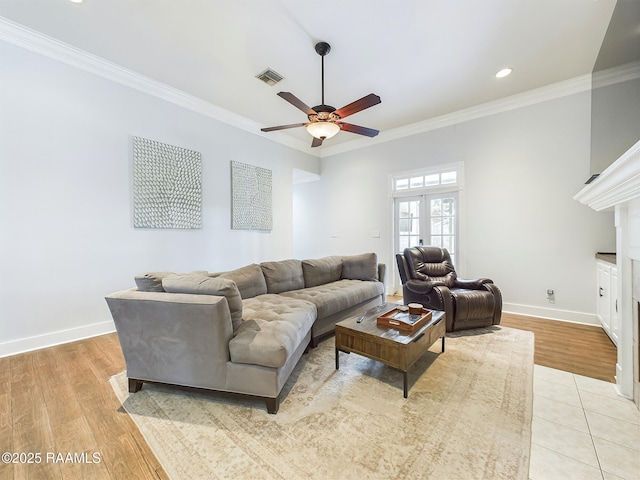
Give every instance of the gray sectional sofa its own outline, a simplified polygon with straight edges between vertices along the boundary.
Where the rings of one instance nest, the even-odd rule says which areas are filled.
[[[113,317],[126,364],[130,393],[138,391],[144,382],[155,382],[263,397],[269,413],[276,413],[279,406],[279,395],[286,381],[304,352],[322,337],[333,332],[335,323],[350,316],[356,315],[384,303],[386,265],[379,264],[373,252],[359,255],[328,257],[303,261],[294,259],[253,264],[229,272],[211,273],[201,271],[188,273],[156,272],[136,276],[136,288],[110,294],[105,298]]]

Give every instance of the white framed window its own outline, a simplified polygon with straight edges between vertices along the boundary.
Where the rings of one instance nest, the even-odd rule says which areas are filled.
[[[392,180],[391,188],[393,197],[400,193],[409,194],[414,194],[419,191],[431,190],[435,188],[442,189],[459,189],[462,184],[462,164],[454,164],[437,167],[422,171],[417,171],[394,174],[391,176]]]

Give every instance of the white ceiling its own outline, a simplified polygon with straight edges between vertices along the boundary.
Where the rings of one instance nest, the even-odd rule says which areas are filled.
[[[325,58],[325,103],[338,108],[372,92],[383,98],[381,104],[347,118],[350,123],[387,131],[465,108],[588,74],[592,71],[615,5],[616,0],[255,0],[85,0],[81,5],[65,0],[0,0],[1,16],[138,73],[188,93],[266,127],[307,121],[304,114],[275,94],[280,91],[289,91],[311,106],[321,103],[321,60],[313,48],[318,41],[330,42],[332,50]],[[286,77],[272,88],[254,77],[268,67]],[[326,147],[364,137],[344,132],[324,143]],[[278,132],[310,143],[311,137],[301,128]],[[508,65],[514,72],[503,80],[495,78],[495,72]]]

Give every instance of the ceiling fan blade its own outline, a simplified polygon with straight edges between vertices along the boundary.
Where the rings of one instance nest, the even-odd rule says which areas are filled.
[[[341,122],[337,122],[340,126],[341,130],[366,136],[370,137],[374,137],[378,135],[379,131],[377,130],[352,124],[348,123]]]
[[[308,115],[317,114],[314,110],[303,102],[290,92],[279,92],[277,95],[290,103]]]
[[[322,145],[324,138],[319,138],[313,137],[311,147],[317,147]]]
[[[283,125],[278,126],[262,128],[261,131],[265,132],[269,132],[279,130],[287,129],[305,126],[307,124],[305,123],[299,123],[295,124]]]
[[[379,96],[372,93],[343,107],[333,112],[341,118],[345,118],[350,115],[354,114],[365,109],[381,103],[381,100]]]

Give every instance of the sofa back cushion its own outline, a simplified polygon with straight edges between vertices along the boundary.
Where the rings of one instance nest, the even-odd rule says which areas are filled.
[[[162,281],[163,289],[169,293],[179,293],[222,296],[226,298],[230,311],[234,331],[242,322],[242,300],[238,288],[233,280],[226,278],[216,277],[214,278],[202,273],[193,273],[189,274],[176,274],[165,277]]]
[[[260,266],[256,264],[252,264],[238,269],[220,274],[219,277],[233,280],[236,284],[242,298],[243,299],[253,298],[253,297],[267,293],[267,286],[263,272]]]
[[[323,285],[342,279],[342,258],[339,256],[330,256],[319,259],[303,260],[302,265],[305,287],[308,288]]]
[[[342,278],[345,279],[369,281],[378,281],[378,274],[377,255],[374,253],[366,253],[364,254],[341,257],[343,261],[342,268]]]
[[[305,286],[301,260],[290,259],[281,261],[269,262],[260,263],[267,287],[267,293],[275,294],[287,291],[302,289]]]

